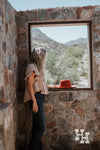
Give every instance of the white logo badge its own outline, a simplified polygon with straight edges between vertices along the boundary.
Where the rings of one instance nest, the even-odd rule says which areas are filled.
[[[85,129],[80,129],[80,133],[79,134],[79,129],[75,129],[76,137],[75,136],[75,141],[79,141],[80,140],[81,145],[83,143],[87,143],[88,145],[89,141],[88,139],[89,133],[90,132],[85,132],[85,136],[83,136],[84,130]]]

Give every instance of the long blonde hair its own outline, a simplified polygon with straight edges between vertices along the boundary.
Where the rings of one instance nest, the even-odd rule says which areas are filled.
[[[45,68],[46,52],[46,50],[40,47],[37,47],[36,49],[35,47],[31,53],[29,60],[29,63],[35,63],[40,71],[41,69]],[[44,52],[45,50],[45,54]]]

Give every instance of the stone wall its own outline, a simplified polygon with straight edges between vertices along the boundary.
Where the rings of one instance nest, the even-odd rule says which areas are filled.
[[[45,112],[46,126],[46,130],[42,139],[43,143],[44,150],[52,150],[50,149],[59,150],[63,150],[68,149],[66,150],[78,149],[82,150],[91,149],[97,150],[98,144],[100,147],[100,6],[88,6],[86,7],[70,7],[50,9],[42,9],[23,11],[17,12],[16,19],[17,17],[17,30],[18,36],[17,41],[18,59],[19,63],[18,70],[19,71],[18,76],[18,96],[19,110],[18,127],[17,146],[17,150],[26,149],[30,136],[31,124],[32,126],[31,117],[31,113],[29,109],[28,104],[24,104],[23,101],[25,86],[24,78],[25,76],[25,68],[28,63],[29,52],[28,45],[28,22],[40,21],[51,21],[55,20],[58,21],[65,20],[67,21],[72,20],[74,21],[79,20],[83,20],[91,19],[93,22],[92,26],[92,30],[93,38],[92,36],[93,44],[92,42],[93,54],[93,90],[78,90],[54,91],[50,90],[49,96],[46,96],[46,100],[44,106]],[[85,130],[90,132],[89,141],[90,139],[91,144],[79,145],[79,141],[77,144],[75,141],[75,128],[84,128]]]
[[[15,142],[14,127],[13,112],[13,104],[11,103],[3,103],[1,107],[0,108],[0,150],[15,150]]]
[[[13,117],[10,115],[13,115],[14,122],[14,126],[12,128],[12,133],[14,132],[12,139],[11,138],[9,142],[10,131],[11,131],[10,129],[9,134],[6,134],[6,141],[7,143],[7,138],[9,143],[12,143],[12,145],[14,148],[12,149],[14,150],[15,146],[16,145],[13,146],[15,143],[15,141],[14,141],[17,129],[17,111],[18,107],[17,98],[17,69],[18,63],[17,58],[16,39],[17,35],[16,24],[16,20],[15,16],[16,12],[15,10],[10,4],[7,0],[0,0],[0,109],[4,103],[10,103],[14,105],[11,107],[10,108],[13,114],[10,114],[9,110],[7,116],[9,117]],[[0,122],[0,132],[2,132],[2,126]],[[1,114],[3,110],[0,110],[0,117],[1,119]],[[7,150],[9,149],[11,150],[10,144]],[[5,110],[7,114],[7,109]],[[7,131],[7,133],[9,129],[8,127]],[[12,118],[8,118],[11,119],[13,122]],[[0,139],[0,140],[4,140],[2,139]],[[2,150],[4,148],[3,146]],[[4,130],[5,132],[5,127]],[[4,136],[3,138],[5,138]],[[6,147],[5,148],[6,150]]]

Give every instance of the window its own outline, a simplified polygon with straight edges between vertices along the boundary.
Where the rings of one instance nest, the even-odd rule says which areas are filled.
[[[65,21],[61,22],[49,22],[29,23],[29,55],[31,51],[31,50],[36,47],[42,47],[46,49],[47,50],[46,67],[45,73],[46,77],[47,84],[54,88],[57,87],[62,79],[69,80],[70,80],[72,85],[76,85],[74,89],[90,89],[93,87],[92,78],[93,78],[92,71],[92,41],[91,26],[92,22],[90,20],[86,21],[77,21],[69,22]]]

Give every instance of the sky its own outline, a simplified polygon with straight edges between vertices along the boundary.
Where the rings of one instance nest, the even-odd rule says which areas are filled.
[[[68,41],[75,40],[81,38],[87,38],[88,33],[87,32],[87,25],[82,25],[78,26],[63,26],[59,27],[61,26],[57,27],[59,26],[55,27],[40,27],[39,29],[49,37],[58,42],[63,43],[70,42]]]
[[[76,6],[80,6],[95,5],[100,5],[100,0],[8,0],[17,11],[24,10],[36,9],[41,8],[52,8],[57,7],[61,7],[65,6],[63,7]]]
[[[22,10],[20,11],[35,9],[43,8],[47,8],[64,7],[70,7],[79,6],[96,5],[100,5],[100,0],[8,0],[11,4],[11,5],[18,11]],[[47,28],[46,27],[44,28],[40,28],[42,32],[46,34],[51,38],[59,42],[66,43],[64,42],[68,42],[68,41],[77,39],[81,37],[87,37],[87,26],[74,27],[74,28],[70,26],[71,27],[64,27],[60,29],[60,27],[58,28],[51,27]]]

